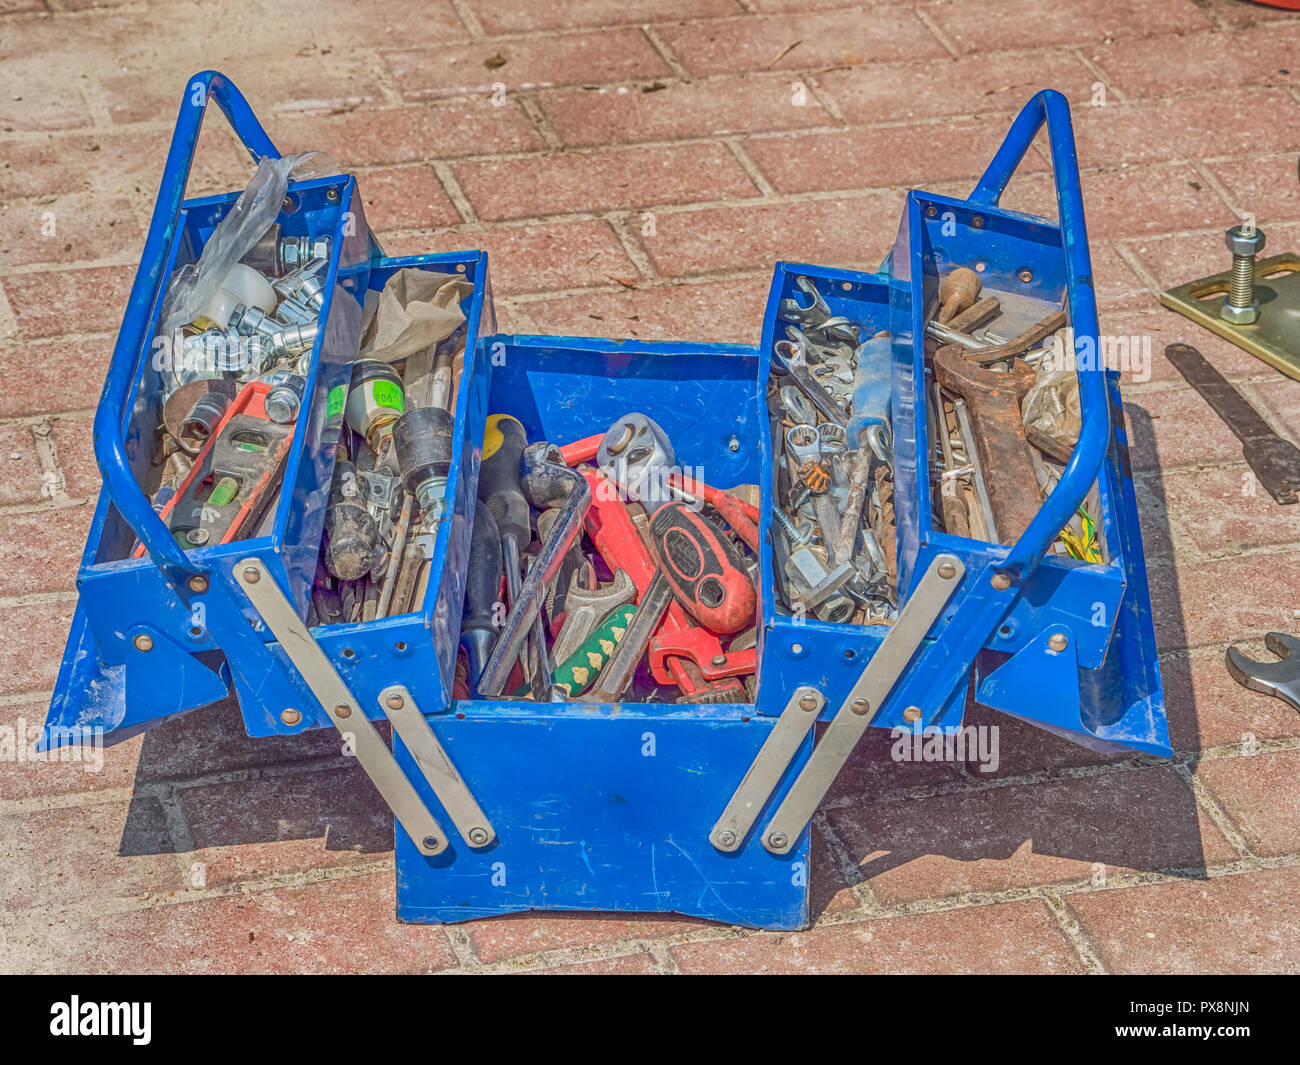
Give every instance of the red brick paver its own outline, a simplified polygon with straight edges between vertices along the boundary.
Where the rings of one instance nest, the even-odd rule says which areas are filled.
[[[1073,108],[1103,332],[1151,338],[1151,362],[1124,373],[1125,405],[1176,762],[1094,753],[979,708],[970,721],[1002,726],[998,769],[890,762],[886,736],[864,742],[813,827],[813,929],[795,934],[760,934],[675,917],[526,914],[450,928],[400,925],[394,918],[391,823],[331,733],[251,741],[230,703],[106,750],[102,773],[75,763],[0,762],[0,969],[12,971],[503,971],[573,973],[816,972],[1283,972],[1300,965],[1300,813],[1295,802],[1300,719],[1289,707],[1237,687],[1221,666],[1230,642],[1262,657],[1265,631],[1300,627],[1300,517],[1252,489],[1239,444],[1161,355],[1166,343],[1192,342],[1255,400],[1278,431],[1300,436],[1300,386],[1158,305],[1158,290],[1225,267],[1222,231],[1246,210],[1267,227],[1270,250],[1300,249],[1300,16],[1236,0],[894,0],[865,6],[842,0],[561,0],[321,1],[294,23],[267,9],[232,4],[218,28],[210,4],[0,2],[0,634],[0,729],[41,721],[75,604],[74,578],[98,483],[90,423],[149,219],[180,94],[193,71],[215,66],[238,83],[282,149],[324,151],[357,175],[368,219],[390,253],[487,249],[502,326],[527,332],[755,343],[776,258],[875,269],[892,245],[905,189],[916,185],[964,196],[1028,96],[1046,86],[1066,94]],[[204,194],[241,187],[252,171],[216,115],[202,136],[189,191]],[[1040,141],[1007,191],[1007,206],[1054,215],[1049,160]]]

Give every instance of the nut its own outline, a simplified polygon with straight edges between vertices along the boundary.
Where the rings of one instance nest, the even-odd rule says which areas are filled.
[[[1256,227],[1250,236],[1244,235],[1243,227],[1237,226],[1226,231],[1225,242],[1228,249],[1233,255],[1251,256],[1258,255],[1263,249],[1265,245],[1265,233]]]
[[[1258,300],[1253,300],[1247,307],[1234,307],[1226,297],[1220,309],[1220,316],[1223,320],[1235,325],[1250,325],[1257,322],[1260,315],[1260,306]]]

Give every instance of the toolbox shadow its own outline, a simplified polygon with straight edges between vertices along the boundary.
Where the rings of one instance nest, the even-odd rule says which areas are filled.
[[[1188,784],[1167,761],[1135,752],[1099,753],[972,701],[965,714],[964,725],[998,729],[997,766],[984,773],[973,758],[964,765],[969,787],[960,786],[963,770],[949,762],[892,763],[890,738],[873,736],[870,752],[859,748],[833,793],[826,819],[848,860],[886,903],[915,896],[918,884],[926,897],[1109,875],[1118,871],[1161,872],[1188,879],[1207,878],[1203,826],[1213,833]],[[1151,545],[1149,576],[1154,596],[1160,649],[1186,647],[1181,590],[1169,552],[1172,541],[1158,454],[1144,456],[1143,492],[1137,498],[1144,542]],[[1173,746],[1194,770],[1201,742],[1190,670],[1185,659],[1161,662]],[[1131,440],[1154,441],[1150,417],[1141,407],[1127,402],[1123,408]],[[815,918],[833,898],[818,892],[813,899]],[[997,868],[977,863],[1009,863]]]
[[[340,765],[340,739],[334,730],[315,730],[295,735],[252,739],[246,734],[237,701],[232,697],[210,707],[166,723],[145,734],[135,774],[134,791],[119,845],[119,856],[176,852],[179,841],[165,832],[149,831],[158,818],[154,787],[171,784],[188,831],[191,850],[320,839],[327,852],[348,851],[367,854],[391,852],[394,845],[392,814],[358,765]]]

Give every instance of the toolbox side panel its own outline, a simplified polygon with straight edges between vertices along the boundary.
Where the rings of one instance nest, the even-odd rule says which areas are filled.
[[[472,703],[455,703],[467,716],[442,715],[428,720],[497,833],[497,841],[483,850],[470,850],[458,836],[441,856],[426,859],[398,827],[396,849],[398,918],[412,923],[452,922],[527,910],[676,913],[760,928],[795,929],[808,925],[809,832],[788,855],[773,856],[755,841],[732,855],[717,851],[708,840],[712,824],[772,727],[772,719],[746,718],[748,708],[720,706],[662,713],[656,708],[617,707],[612,713],[570,707],[563,714],[497,706],[481,711]],[[423,786],[409,753],[395,740],[399,763],[419,786]],[[442,824],[450,821],[427,789],[421,791]],[[808,739],[793,762],[796,773],[812,748]]]

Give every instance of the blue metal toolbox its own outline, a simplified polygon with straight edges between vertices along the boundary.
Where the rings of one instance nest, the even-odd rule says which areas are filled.
[[[194,260],[235,197],[181,202],[202,106],[183,105],[154,219],[96,421],[96,452],[106,481],[79,576],[80,601],[47,725],[46,743],[73,742],[75,727],[100,729],[111,742],[236,691],[250,736],[337,727],[395,814],[398,917],[436,923],[531,909],[674,912],[763,928],[803,928],[809,921],[809,820],[867,728],[959,731],[973,680],[977,701],[1094,748],[1170,753],[1118,383],[1102,362],[1073,139],[1065,99],[1047,91],[1031,100],[969,199],[910,192],[894,250],[878,275],[779,262],[758,347],[496,335],[485,255],[475,252],[387,260],[369,235],[351,177],[295,183],[280,221],[289,233],[332,236],[324,304],[283,491],[262,535],[214,546],[180,545],[139,488],[152,451],[161,385],[144,357],[173,267]],[[323,621],[314,597],[347,391],[368,302],[401,269],[463,276],[464,355],[450,406],[452,445],[424,551],[426,591],[404,610],[369,620]],[[1043,478],[1022,529],[1006,527],[1007,471],[965,447],[955,465],[941,367],[957,342],[1012,383],[1028,335],[1041,345],[1063,336],[1080,413],[1077,438]],[[575,530],[634,546],[589,566],[591,590],[624,582],[627,613],[606,615],[580,696],[552,675],[539,603],[573,553]],[[671,520],[691,500],[710,504],[709,519],[681,527],[714,536],[748,599],[747,623],[716,629],[680,619],[713,617],[704,578],[684,589]],[[1060,216],[1053,222],[998,208],[1003,189],[1042,124],[1047,124]],[[634,441],[677,477],[625,509],[596,505],[609,462]],[[945,328],[953,271],[961,267],[1012,339]],[[235,88],[211,71],[194,80],[225,112],[255,159],[277,154]],[[488,489],[505,456],[543,497],[557,476],[566,490],[513,516]],[[603,683],[638,615],[657,626],[631,688]],[[469,580],[486,543],[503,567],[509,611],[480,623],[484,583]],[[858,483],[832,484],[806,439],[823,440],[864,472]],[[836,489],[858,508],[837,545],[820,508]],[[946,498],[960,484],[987,518],[960,528]],[[542,517],[566,527],[566,538],[542,533]],[[830,350],[854,348],[853,364],[836,364]],[[370,722],[392,723],[391,749]],[[953,416],[988,414],[971,399]],[[495,568],[486,598],[502,593]]]

